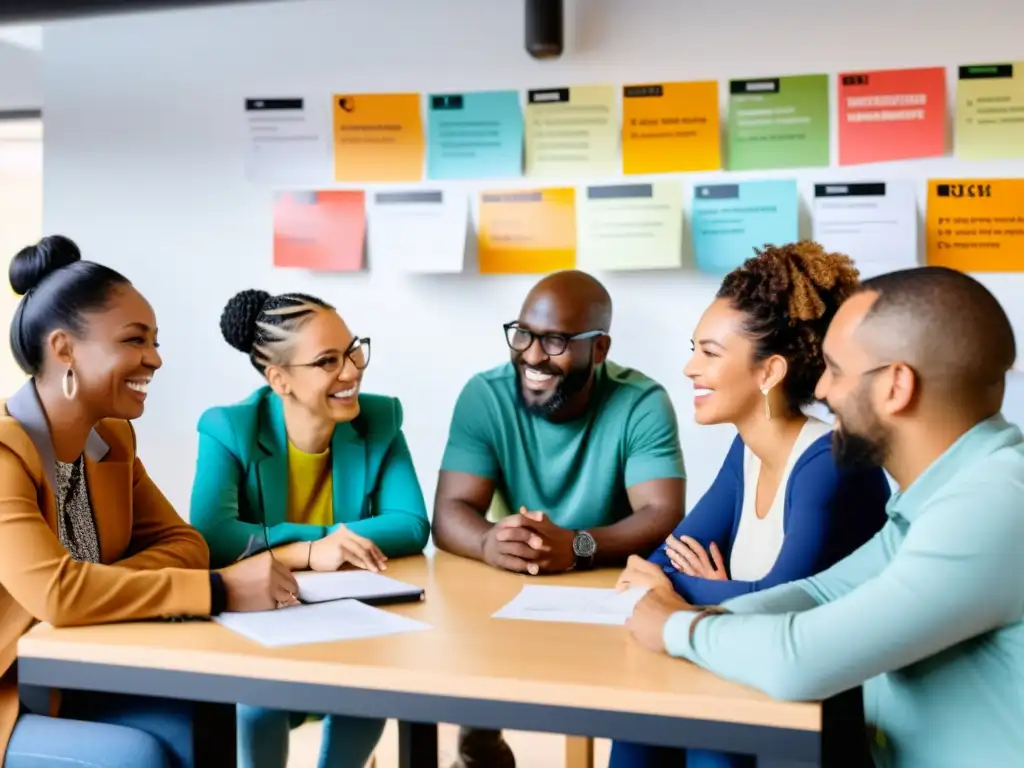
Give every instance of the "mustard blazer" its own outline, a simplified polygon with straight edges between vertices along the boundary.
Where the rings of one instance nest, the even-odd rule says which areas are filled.
[[[17,641],[39,620],[58,626],[81,625],[182,615],[206,616],[211,608],[208,548],[199,533],[182,520],[152,481],[136,455],[135,431],[127,421],[103,420],[90,433],[86,447],[86,477],[101,550],[101,564],[75,562],[59,542],[54,494],[55,459],[48,423],[31,380],[6,402],[0,414],[0,657],[0,766],[19,713],[16,671]],[[51,714],[57,714],[58,699],[54,697]]]

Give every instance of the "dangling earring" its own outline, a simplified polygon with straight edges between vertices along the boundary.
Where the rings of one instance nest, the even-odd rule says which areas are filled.
[[[62,388],[64,396],[69,400],[73,400],[77,394],[77,379],[74,374],[73,370],[69,368],[62,381]]]
[[[772,417],[769,399],[770,388],[761,388],[761,391],[764,397],[765,414],[767,419],[771,420]]]

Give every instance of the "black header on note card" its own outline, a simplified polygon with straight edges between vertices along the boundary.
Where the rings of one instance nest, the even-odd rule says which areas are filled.
[[[834,184],[816,184],[814,190],[814,197],[855,197],[886,196],[886,183],[836,183]]]
[[[644,198],[653,198],[653,184],[628,184],[624,185],[598,186],[588,187],[587,192],[587,197],[592,200],[603,199]]]
[[[393,204],[424,203],[443,203],[443,192],[438,190],[432,191],[419,191],[385,192],[376,193],[374,199],[376,204],[380,205]]]
[[[461,110],[464,106],[464,100],[462,95],[453,94],[451,95],[436,95],[431,97],[431,108],[434,110]]]
[[[735,95],[744,94],[769,93],[780,93],[780,78],[766,78],[768,79],[744,80],[736,80],[730,81],[730,93]]]
[[[842,85],[847,86],[864,86],[869,85],[869,75],[865,74],[849,74],[842,76]]]
[[[245,107],[246,111],[278,110],[303,110],[304,102],[303,98],[269,99],[261,99],[255,98],[245,100]]]
[[[696,187],[694,194],[695,199],[739,199],[739,184],[718,184],[720,185],[700,186]]]
[[[532,104],[555,103],[568,103],[570,99],[570,88],[554,88],[556,89],[532,90],[528,91],[528,103]]]
[[[963,80],[968,79],[980,79],[1009,78],[1013,77],[1013,64],[993,64],[991,65],[968,65],[959,67],[959,79]]]
[[[624,98],[660,97],[663,96],[663,85],[643,85],[641,86],[624,86],[623,93]]]

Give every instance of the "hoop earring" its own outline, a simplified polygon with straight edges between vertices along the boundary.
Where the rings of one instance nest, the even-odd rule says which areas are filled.
[[[64,396],[69,400],[75,399],[77,392],[77,379],[74,374],[73,370],[69,368],[62,381],[62,388]]]
[[[769,396],[770,388],[762,388],[761,391],[764,397],[765,413],[767,420],[771,420],[772,416],[769,399],[768,394]]]

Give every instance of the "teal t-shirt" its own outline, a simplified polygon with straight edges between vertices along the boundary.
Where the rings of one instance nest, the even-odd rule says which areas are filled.
[[[608,362],[598,367],[588,413],[574,421],[555,424],[524,409],[519,401],[515,370],[510,363],[474,376],[465,386],[456,403],[441,470],[467,473],[494,481],[497,496],[507,511],[517,512],[521,506],[548,514],[555,524],[576,530],[610,525],[630,514],[626,488],[655,479],[686,477],[676,418],[669,396],[661,385],[639,372]]]

